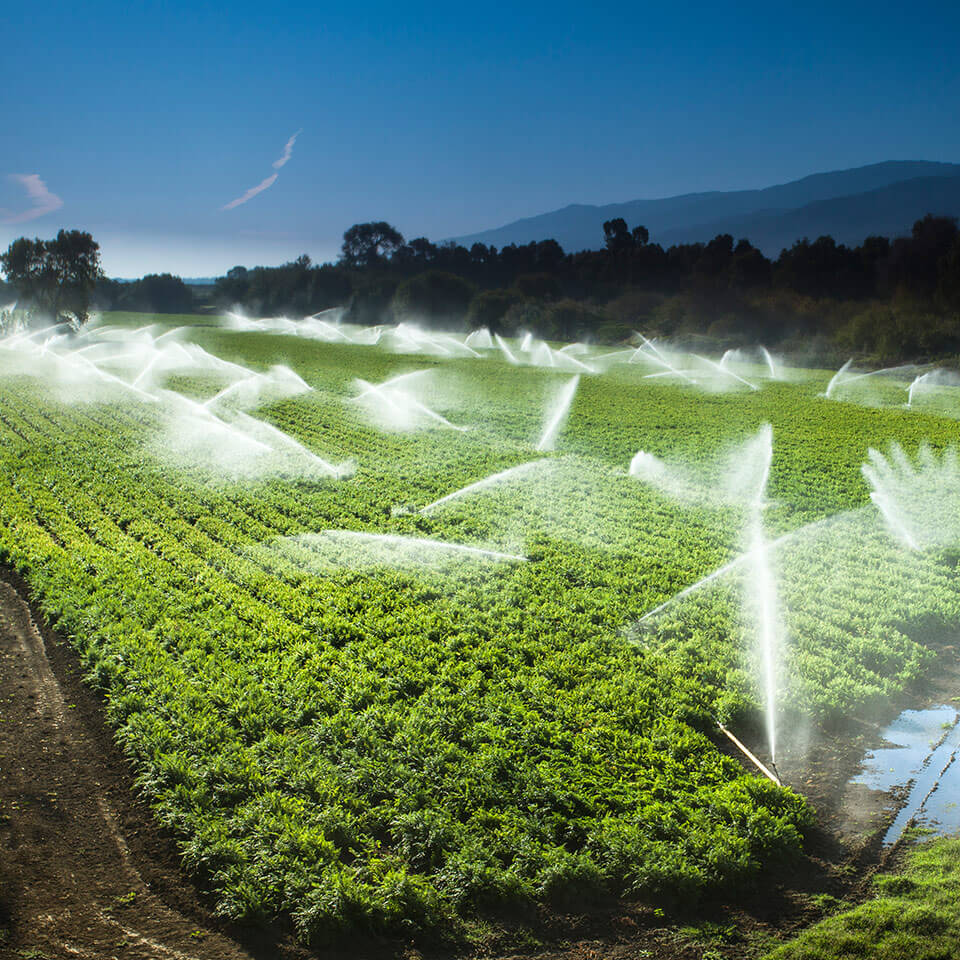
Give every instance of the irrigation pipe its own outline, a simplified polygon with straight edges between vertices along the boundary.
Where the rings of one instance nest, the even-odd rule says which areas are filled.
[[[783,786],[780,778],[759,760],[734,734],[721,723],[718,723],[718,727],[748,759],[769,779],[778,786]]]

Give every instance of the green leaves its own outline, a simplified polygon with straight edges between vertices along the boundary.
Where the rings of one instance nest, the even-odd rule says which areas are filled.
[[[405,363],[380,351],[210,330],[196,334],[210,348],[261,367],[288,362],[318,390],[272,405],[262,414],[324,457],[358,460],[358,476],[332,486],[278,478],[241,487],[163,468],[149,455],[150,411],[119,406],[64,406],[8,375],[0,402],[0,553],[25,573],[47,613],[72,638],[158,819],[176,833],[187,865],[209,886],[224,916],[263,923],[285,916],[308,941],[365,929],[398,933],[442,927],[501,903],[564,903],[618,893],[692,898],[725,885],[749,883],[763,866],[797,855],[811,815],[799,797],[757,778],[719,752],[712,738],[716,719],[755,720],[757,707],[747,643],[730,590],[690,594],[628,643],[639,617],[736,556],[738,519],[726,511],[677,507],[623,472],[636,448],[703,457],[766,420],[776,431],[770,524],[783,531],[866,502],[859,470],[865,446],[895,434],[908,444],[918,437],[917,418],[817,401],[818,382],[770,385],[755,395],[705,396],[619,373],[584,381],[559,453],[546,467],[422,515],[409,512],[471,482],[532,459],[550,373],[452,361],[451,419],[475,425],[468,433],[379,434],[342,399],[354,375],[380,383]],[[890,696],[930,667],[919,624],[956,624],[960,608],[953,572],[931,558],[904,559],[878,529],[839,523],[783,554],[780,575],[789,629],[789,708],[819,718]],[[326,528],[424,537],[522,552],[528,562],[443,568],[354,561],[349,549],[318,568],[276,541]],[[947,428],[926,417],[924,430],[946,438]]]

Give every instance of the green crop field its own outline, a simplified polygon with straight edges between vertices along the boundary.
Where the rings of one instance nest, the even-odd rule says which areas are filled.
[[[73,382],[43,358],[0,349],[0,558],[23,574],[51,622],[74,644],[157,819],[177,836],[185,862],[227,917],[263,923],[291,921],[307,943],[349,931],[450,933],[508,906],[583,902],[597,894],[686,901],[744,889],[801,855],[815,812],[793,790],[776,786],[730,756],[716,722],[759,732],[762,702],[749,626],[740,615],[740,569],[670,604],[666,601],[743,553],[741,510],[719,500],[679,501],[628,472],[637,450],[698,467],[717,483],[725,451],[770,423],[773,454],[763,521],[774,555],[785,629],[781,710],[826,725],[850,711],[877,709],[936,668],[935,629],[960,623],[960,591],[955,554],[905,551],[881,521],[860,470],[870,447],[943,450],[957,440],[958,421],[889,403],[872,406],[823,398],[831,372],[797,370],[756,390],[705,391],[624,362],[582,376],[552,450],[537,450],[547,415],[571,371],[509,364],[499,350],[440,356],[234,329],[194,318],[164,318],[153,334],[186,322],[174,339],[259,373],[284,364],[311,388],[249,406],[246,413],[301,445],[268,469],[250,471],[247,439],[229,462],[211,452],[214,436],[186,437],[185,418],[108,380]],[[361,395],[365,386],[419,370],[420,401],[443,420],[407,408],[408,423],[378,421]],[[160,370],[154,385],[202,403],[230,385],[227,366]],[[538,460],[535,466],[425,511],[421,508],[490,475]],[[130,330],[145,318],[116,316],[105,321]]]

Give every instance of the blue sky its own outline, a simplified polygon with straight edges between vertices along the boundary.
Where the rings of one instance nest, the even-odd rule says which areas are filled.
[[[575,202],[602,203],[704,190],[767,186],[817,172],[892,159],[960,160],[960,72],[956,57],[960,10],[949,3],[663,4],[398,4],[371,0],[355,13],[345,4],[94,3],[22,5],[5,14],[0,170],[0,245],[22,234],[49,236],[62,226],[89,229],[100,242],[107,273],[120,277],[167,270],[190,277],[220,273],[234,264],[278,263],[306,252],[319,261],[336,257],[343,231],[354,222],[386,218],[408,236],[444,237],[472,232]],[[222,209],[274,174],[277,179],[245,203]],[[297,130],[288,163],[274,167]]]

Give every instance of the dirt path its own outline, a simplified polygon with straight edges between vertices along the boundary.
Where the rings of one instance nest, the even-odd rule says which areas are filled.
[[[250,960],[254,956],[213,925],[200,908],[183,908],[197,896],[179,875],[168,848],[149,850],[166,846],[149,823],[148,813],[130,796],[129,781],[117,767],[117,751],[108,738],[89,693],[84,693],[65,653],[49,649],[25,602],[10,583],[0,578],[0,930],[0,957],[75,958],[84,960]]]

